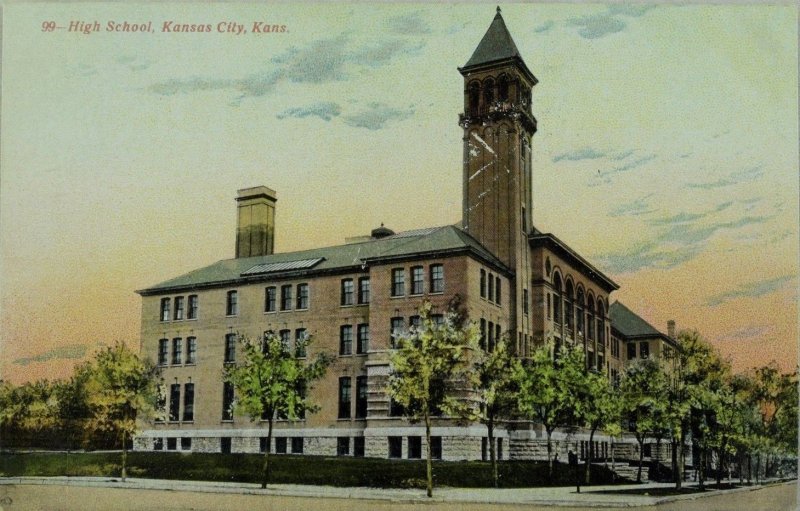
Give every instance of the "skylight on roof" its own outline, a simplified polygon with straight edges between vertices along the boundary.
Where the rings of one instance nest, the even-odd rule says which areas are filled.
[[[309,269],[315,266],[324,260],[324,258],[315,258],[313,259],[307,259],[283,262],[269,263],[256,265],[245,271],[240,275],[244,276],[278,272],[285,271],[305,269]]]

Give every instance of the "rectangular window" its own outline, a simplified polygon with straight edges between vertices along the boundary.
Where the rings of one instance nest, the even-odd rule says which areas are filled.
[[[605,330],[603,324],[603,320],[601,319],[597,319],[597,342],[601,345],[605,346]]]
[[[645,341],[641,342],[639,347],[640,357],[644,359],[649,358],[649,342]]]
[[[342,325],[340,328],[340,355],[352,355],[353,330],[352,325]]]
[[[364,457],[365,453],[365,442],[364,437],[354,437],[353,442],[353,457]]]
[[[287,437],[276,437],[275,440],[275,452],[278,454],[287,454]]]
[[[351,377],[341,377],[339,380],[339,392],[338,415],[338,419],[350,418],[351,414]]]
[[[175,303],[174,320],[184,320],[184,297],[175,297]]]
[[[231,437],[221,437],[220,440],[220,449],[221,453],[226,454],[230,454],[232,450],[232,446]]]
[[[495,279],[495,301],[499,306],[501,303],[501,280],[499,276],[498,275]]]
[[[408,436],[408,451],[407,455],[408,459],[420,459],[422,452],[421,436]]]
[[[405,281],[405,277],[404,268],[392,269],[392,281],[391,296],[396,297],[405,295],[405,289],[404,285]]]
[[[633,342],[629,342],[627,345],[627,360],[631,360],[636,358],[636,344]]]
[[[233,412],[232,408],[234,399],[234,388],[232,383],[228,382],[223,382],[223,393],[222,416],[222,421],[233,421]]]
[[[182,363],[182,338],[174,338],[172,345],[172,365],[178,365]]]
[[[437,327],[442,327],[445,323],[444,315],[442,314],[431,314],[431,320],[433,324]]]
[[[482,269],[480,271],[480,297],[482,298],[486,298],[486,271]]]
[[[197,319],[198,315],[198,295],[188,295],[188,308],[187,319]]]
[[[348,456],[350,448],[350,437],[337,437],[337,456]]]
[[[402,317],[391,318],[390,342],[391,348],[397,347],[399,337],[403,335],[405,329],[404,320]]]
[[[167,450],[173,451],[177,449],[177,438],[175,437],[170,437],[168,438],[167,439]]]
[[[230,333],[225,335],[225,342],[224,363],[231,363],[235,362],[236,356],[236,333]]]
[[[529,312],[529,296],[528,291],[527,289],[523,289],[523,302],[522,306],[523,310],[523,314],[527,315]]]
[[[398,402],[394,398],[390,399],[389,414],[392,417],[400,417],[404,415],[405,411],[405,407]]]
[[[402,458],[402,437],[398,436],[389,436],[388,439],[388,452],[389,458]]]
[[[184,386],[184,396],[183,421],[193,421],[194,390],[194,383],[186,383]]]
[[[179,421],[180,399],[180,384],[172,384],[170,387],[169,412],[169,421]]]
[[[488,290],[487,297],[490,301],[494,300],[494,284],[495,280],[493,274],[489,273],[488,276]]]
[[[576,327],[578,334],[583,334],[584,328],[584,311],[580,307],[576,307]]]
[[[369,324],[359,324],[357,332],[357,347],[356,352],[359,354],[366,354],[369,349]]]
[[[369,277],[363,277],[359,279],[358,304],[368,304],[370,301],[370,281]]]
[[[162,366],[167,365],[168,361],[169,343],[169,339],[160,339],[159,341],[158,360],[158,364]]]
[[[295,356],[299,358],[306,357],[306,340],[307,330],[304,328],[300,328],[295,330]]]
[[[591,312],[589,318],[587,322],[587,338],[590,340],[594,340],[594,319],[592,319]]]
[[[279,330],[279,335],[282,348],[284,352],[291,352],[291,331],[287,329]]]
[[[495,341],[494,336],[495,326],[494,328],[494,323],[490,321],[487,327],[488,331],[487,350],[489,352],[493,352],[494,348]]]
[[[291,310],[292,304],[292,285],[282,285],[281,288],[281,310],[286,311]]]
[[[309,309],[309,288],[307,283],[297,284],[297,299],[296,308],[302,310]]]
[[[340,304],[343,306],[348,306],[353,305],[354,292],[354,288],[353,279],[342,279],[341,284],[341,291]]]
[[[266,288],[265,289],[265,312],[275,312],[277,309],[277,290],[275,286],[271,286]]]
[[[561,323],[561,294],[554,294],[553,305],[553,319],[555,323]]]
[[[160,451],[164,449],[164,447],[163,438],[154,438],[153,441],[153,450],[157,450]]]
[[[291,437],[291,452],[294,454],[303,454],[304,448],[304,444],[303,437]]]
[[[487,350],[487,323],[485,319],[481,317],[480,322],[480,337],[479,344],[481,349],[485,351]]]
[[[444,270],[442,264],[434,264],[430,266],[430,293],[440,293],[444,292]]]
[[[442,460],[442,436],[431,436],[431,455],[432,459]]]
[[[266,437],[260,437],[259,442],[259,452],[262,453],[266,453],[269,449],[269,445],[268,438]]]
[[[196,337],[187,337],[187,343],[186,364],[196,364],[196,352],[197,348]]]
[[[415,329],[419,330],[422,326],[421,317],[418,315],[414,315],[409,318],[409,326],[414,328]]]
[[[234,290],[227,292],[226,307],[226,316],[233,316],[238,315],[238,292]]]
[[[551,315],[551,295],[548,293],[546,293],[546,308],[547,318],[550,319]]]
[[[418,295],[423,294],[424,290],[423,287],[424,277],[423,266],[416,266],[411,268],[411,295]]]
[[[161,298],[160,315],[160,321],[170,321],[170,298]]]
[[[368,393],[368,381],[367,376],[358,376],[356,379],[356,405],[355,418],[367,418]]]

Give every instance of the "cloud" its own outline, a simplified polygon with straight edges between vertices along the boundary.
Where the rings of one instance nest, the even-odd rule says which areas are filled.
[[[597,159],[605,157],[606,153],[598,151],[592,148],[587,147],[581,149],[556,155],[552,160],[555,163],[563,160],[572,161],[576,161],[588,159]]]
[[[391,107],[383,103],[369,103],[366,108],[354,114],[343,116],[344,121],[348,126],[364,128],[371,130],[378,130],[384,128],[387,123],[391,121],[407,119],[413,115],[415,111],[412,106],[406,109],[399,109]]]
[[[279,83],[285,82],[318,84],[346,80],[367,68],[375,68],[387,65],[397,56],[418,51],[425,44],[418,41],[410,41],[400,38],[393,38],[357,43],[352,42],[345,33],[336,37],[316,40],[301,47],[293,46],[270,60],[272,68],[241,78],[228,78],[224,79],[197,77],[185,79],[170,79],[153,84],[147,89],[152,93],[166,96],[206,91],[229,90],[239,92],[238,102],[245,98],[259,97],[273,92]]]
[[[626,23],[614,15],[608,14],[598,14],[594,15],[568,19],[567,23],[572,26],[579,26],[578,34],[585,39],[591,39],[600,38],[610,34],[621,32],[626,27]]]
[[[765,325],[760,325],[756,326],[750,326],[741,328],[728,332],[717,337],[717,341],[747,341],[760,338],[768,334],[774,330],[773,326]]]
[[[632,160],[625,164],[616,166],[606,170],[600,170],[599,168],[594,176],[594,181],[588,185],[592,187],[598,186],[604,184],[611,184],[612,180],[611,177],[617,174],[627,172],[641,166],[654,159],[656,157],[655,153]],[[612,160],[621,159],[618,157],[612,158]],[[627,152],[623,157],[624,158],[628,156]]]
[[[715,181],[702,183],[688,183],[686,187],[706,190],[730,186],[737,184],[750,182],[754,181],[763,175],[764,172],[761,166],[754,166],[729,174],[727,177],[719,179]]]
[[[392,17],[387,20],[387,25],[390,32],[401,35],[420,35],[429,34],[431,31],[430,27],[426,20],[421,17],[421,12],[417,11],[412,13],[404,15]]]
[[[631,216],[638,216],[654,212],[646,201],[654,194],[651,194],[646,196],[625,204],[622,204],[612,210],[608,215],[612,217]]]
[[[636,18],[643,16],[646,12],[655,7],[651,5],[633,5],[617,4],[608,6],[607,12],[581,17],[567,19],[567,25],[579,27],[578,34],[585,39],[594,39],[604,37],[608,35],[621,32],[628,26],[623,17]]]
[[[555,25],[554,20],[550,20],[538,26],[533,29],[535,33],[544,33],[552,29]]]
[[[38,363],[56,359],[81,359],[86,355],[88,348],[86,345],[73,344],[65,346],[58,347],[46,352],[30,357],[16,359],[12,362],[17,365],[26,366],[32,363]]]
[[[716,295],[708,299],[707,305],[714,306],[739,298],[758,297],[783,289],[787,284],[795,281],[795,276],[791,275],[787,275],[779,277],[742,285],[737,289]]]
[[[668,269],[679,265],[695,257],[697,253],[697,247],[680,250],[672,250],[660,247],[654,242],[646,242],[629,247],[626,251],[603,254],[597,258],[603,267],[616,274],[631,273],[646,268],[653,268]]]
[[[287,109],[275,116],[279,119],[295,118],[317,117],[325,121],[329,121],[334,117],[341,115],[341,108],[337,103],[331,102],[319,102],[305,107],[297,107]]]

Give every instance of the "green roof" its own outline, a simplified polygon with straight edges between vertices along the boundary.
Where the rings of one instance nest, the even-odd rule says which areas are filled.
[[[259,273],[255,267],[286,268],[286,271],[271,271],[268,276],[302,275],[352,270],[373,262],[409,259],[421,256],[433,257],[468,252],[498,269],[509,273],[509,269],[471,236],[456,226],[451,225],[403,232],[383,238],[354,243],[314,249],[253,257],[223,260],[136,292],[142,295],[156,294],[181,289],[218,286],[265,279],[264,273]],[[317,259],[321,259],[310,267],[303,263]],[[242,275],[247,272],[253,275]]]
[[[470,58],[462,69],[463,70],[488,64],[508,60],[516,60],[524,71],[535,84],[537,81],[525,64],[506,26],[498,6],[497,13],[487,31]]]
[[[609,316],[611,319],[612,327],[618,331],[626,338],[635,337],[667,337],[639,316],[633,312],[620,302],[616,301],[609,306]]]

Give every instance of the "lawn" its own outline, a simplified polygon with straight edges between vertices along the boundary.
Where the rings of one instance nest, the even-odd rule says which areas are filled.
[[[424,488],[425,460],[397,460],[360,458],[284,455],[272,455],[271,483],[398,488]],[[135,452],[128,455],[128,475],[133,477],[164,479],[243,482],[258,483],[264,456],[253,454],[201,454]],[[116,477],[120,475],[120,453],[2,453],[0,457],[0,476],[93,476]],[[500,487],[564,486],[574,484],[573,472],[565,464],[557,464],[553,481],[547,481],[547,463],[530,461],[504,461],[499,464]],[[436,486],[459,487],[492,487],[490,463],[477,461],[451,462],[438,461],[434,463],[434,480]],[[612,484],[612,473],[601,467],[593,467],[594,484]],[[580,470],[583,477],[583,465]]]

